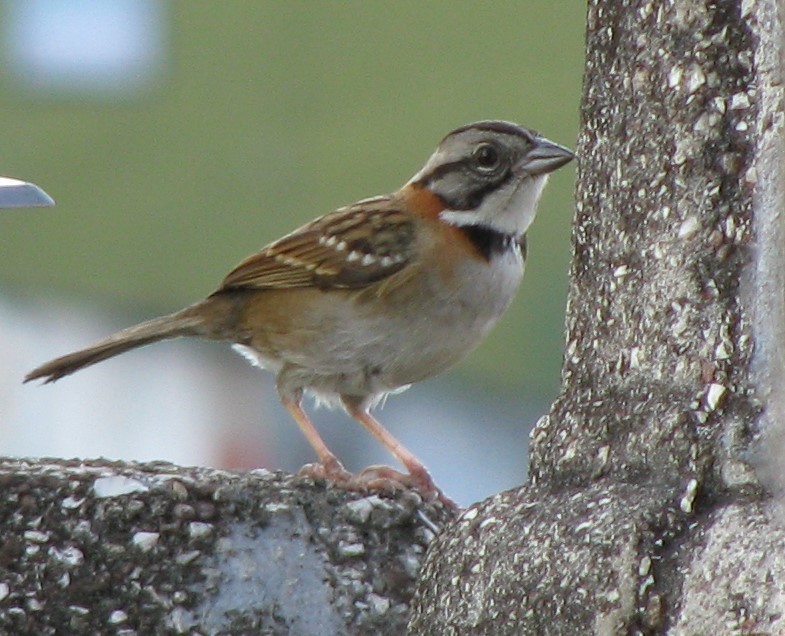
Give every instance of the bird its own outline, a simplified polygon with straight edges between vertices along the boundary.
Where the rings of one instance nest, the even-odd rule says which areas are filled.
[[[314,450],[318,461],[301,469],[305,474],[353,490],[414,488],[427,497],[455,505],[436,485],[427,468],[370,413],[373,407],[412,384],[445,371],[471,352],[505,312],[521,283],[526,256],[526,236],[549,174],[574,159],[572,151],[523,126],[503,120],[485,120],[458,127],[445,136],[420,170],[396,192],[364,199],[325,214],[271,243],[236,266],[212,294],[182,310],[132,326],[82,350],[55,359],[27,373],[24,382],[42,378],[47,384],[108,358],[157,341],[186,336],[230,343],[255,365],[274,372],[279,398]],[[371,433],[408,472],[374,465],[356,475],[349,472],[327,446],[302,404],[308,394],[320,403],[339,407]]]

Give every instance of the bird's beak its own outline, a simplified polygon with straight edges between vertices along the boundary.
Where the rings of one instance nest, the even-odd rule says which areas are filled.
[[[567,148],[551,141],[543,137],[535,137],[534,144],[518,164],[517,169],[531,176],[535,176],[549,173],[564,165],[570,161],[575,157],[574,153]]]

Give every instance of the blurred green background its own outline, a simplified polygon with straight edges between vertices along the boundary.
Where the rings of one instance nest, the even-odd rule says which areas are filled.
[[[444,134],[453,128],[477,119],[504,118],[535,128],[556,142],[576,146],[583,51],[583,3],[536,0],[525,2],[285,2],[181,0],[159,4],[164,44],[160,69],[149,84],[121,95],[73,91],[48,91],[27,84],[5,59],[1,72],[0,173],[36,182],[58,201],[52,210],[3,211],[0,232],[0,283],[8,296],[72,296],[139,316],[171,311],[208,294],[240,259],[287,231],[342,204],[397,188],[418,169]],[[556,391],[563,344],[563,323],[575,165],[553,175],[529,238],[528,269],[522,291],[502,323],[454,376],[479,387],[550,399]],[[8,1],[0,5],[4,25],[17,6]]]

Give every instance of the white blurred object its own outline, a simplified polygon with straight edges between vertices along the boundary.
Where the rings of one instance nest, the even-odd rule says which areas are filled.
[[[5,32],[7,66],[14,80],[21,86],[50,93],[90,95],[103,94],[136,96],[139,91],[152,85],[162,73],[167,55],[167,3],[152,0],[14,0],[5,7],[3,24]]]
[[[45,192],[39,187],[34,184],[11,178],[5,177],[0,177],[0,208],[37,207],[48,207],[54,205],[54,200]]]

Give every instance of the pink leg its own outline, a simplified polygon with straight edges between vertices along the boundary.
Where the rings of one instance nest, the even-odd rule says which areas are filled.
[[[310,465],[305,468],[307,473],[314,477],[325,478],[335,482],[347,482],[353,480],[354,476],[346,470],[337,458],[328,448],[308,416],[302,408],[298,400],[287,398],[281,398],[284,406],[298,425],[315,452],[319,462],[318,466]]]
[[[456,504],[439,490],[427,469],[419,459],[407,449],[390,433],[365,409],[358,407],[349,398],[343,398],[343,402],[350,416],[356,420],[387,448],[390,453],[408,469],[409,475],[399,475],[404,479],[397,479],[405,485],[414,485],[427,494],[435,494],[444,503],[456,509]],[[369,470],[383,479],[388,478],[396,481],[396,471],[382,467]]]

